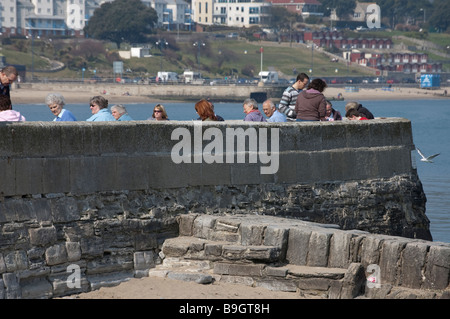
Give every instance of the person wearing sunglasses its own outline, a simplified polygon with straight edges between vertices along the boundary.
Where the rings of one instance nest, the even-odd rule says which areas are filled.
[[[116,121],[116,120],[113,116],[108,109],[108,100],[101,96],[95,96],[90,99],[90,108],[93,115],[85,121]]]
[[[13,66],[10,65],[5,67],[0,71],[0,94],[5,95],[10,98],[10,86],[13,82],[17,80],[18,74],[18,73],[17,69]]]
[[[169,120],[165,109],[163,105],[161,104],[157,104],[154,108],[153,112],[152,117],[148,118],[148,120],[153,120],[160,121]]]

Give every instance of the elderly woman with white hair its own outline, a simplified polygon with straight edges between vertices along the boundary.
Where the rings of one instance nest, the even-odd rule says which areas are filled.
[[[126,109],[123,105],[119,104],[118,104],[111,107],[111,112],[114,118],[118,121],[131,121],[133,120],[128,114]]]
[[[56,117],[52,120],[55,121],[77,121],[77,120],[73,114],[68,110],[64,108],[65,103],[65,99],[64,98],[61,94],[57,93],[50,93],[45,97],[45,102],[50,109],[50,110],[55,116]]]

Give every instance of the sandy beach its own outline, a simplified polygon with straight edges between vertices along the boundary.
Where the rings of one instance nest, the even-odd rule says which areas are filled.
[[[448,88],[444,88],[433,90],[429,90],[414,88],[393,87],[391,91],[385,91],[380,88],[372,89],[360,88],[358,92],[346,92],[344,88],[329,87],[324,92],[325,96],[330,99],[335,98],[341,93],[346,101],[373,100],[398,100],[421,99],[448,99],[450,96],[444,96],[444,91]],[[19,88],[11,91],[11,97],[13,104],[27,104],[44,103],[45,97],[50,91],[32,89],[28,88]],[[104,96],[109,100],[110,105],[117,103],[157,103],[162,102],[157,99],[142,95],[105,94]],[[66,104],[75,103],[88,103],[90,98],[94,95],[102,95],[100,94],[94,94],[90,91],[64,90],[58,90],[57,92],[65,96]]]

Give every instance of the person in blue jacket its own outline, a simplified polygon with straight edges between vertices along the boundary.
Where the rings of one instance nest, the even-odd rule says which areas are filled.
[[[86,120],[87,121],[116,121],[116,120],[112,115],[108,109],[108,100],[101,96],[95,96],[90,99],[90,108],[93,115]]]
[[[122,104],[118,104],[111,107],[111,112],[114,118],[118,121],[131,121],[133,120],[129,114],[127,112],[126,108]]]
[[[45,97],[45,102],[55,117],[52,121],[77,121],[75,115],[74,117],[73,113],[68,110],[64,108],[65,102],[64,96],[58,93],[50,93]]]

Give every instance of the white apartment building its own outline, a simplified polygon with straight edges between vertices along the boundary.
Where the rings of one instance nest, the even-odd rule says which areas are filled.
[[[83,28],[93,14],[95,9],[105,2],[111,2],[115,0],[0,0],[0,31],[2,35],[7,36],[21,35],[50,36],[55,35],[78,36],[84,36]],[[142,0],[143,3],[154,8],[157,13],[159,26],[163,26],[170,30],[182,26],[182,28],[190,27],[191,21],[191,11],[188,3],[183,0]]]
[[[270,9],[272,4],[263,0],[192,0],[193,21],[199,24],[208,25],[224,25],[232,27],[248,27],[265,24],[269,20]]]

